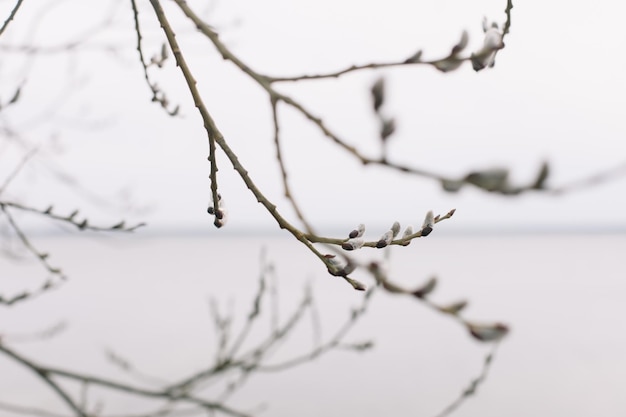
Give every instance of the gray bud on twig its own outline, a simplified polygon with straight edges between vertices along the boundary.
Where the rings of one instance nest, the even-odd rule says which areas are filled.
[[[383,248],[387,246],[392,242],[393,238],[393,232],[390,230],[383,234],[379,240],[376,245],[377,248]]]
[[[425,284],[420,287],[412,292],[412,294],[416,297],[421,299],[424,298],[434,290],[437,284],[437,278],[435,277],[430,278]]]
[[[427,236],[432,232],[434,225],[434,216],[432,211],[428,211],[426,215],[423,223],[421,232],[421,236]]]

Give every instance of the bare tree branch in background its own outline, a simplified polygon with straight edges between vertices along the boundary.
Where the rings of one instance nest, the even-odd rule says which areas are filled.
[[[305,289],[302,299],[288,316],[281,320],[277,328],[260,340],[249,340],[250,330],[261,325],[261,319],[274,321],[273,314],[270,310],[273,294],[267,291],[268,282],[274,272],[273,264],[262,264],[258,290],[254,296],[245,322],[238,331],[234,332],[230,325],[232,317],[221,317],[218,311],[214,312],[216,322],[229,324],[216,326],[216,340],[220,341],[214,363],[171,384],[149,376],[134,367],[131,362],[112,350],[107,350],[106,355],[113,365],[131,376],[138,382],[130,384],[75,371],[46,366],[19,353],[9,345],[24,342],[24,337],[8,336],[0,340],[0,353],[14,360],[33,372],[59,396],[69,410],[76,416],[86,416],[95,415],[90,411],[91,401],[81,401],[73,395],[64,382],[79,382],[86,387],[99,388],[154,400],[153,404],[147,413],[135,415],[147,416],[206,415],[208,411],[238,417],[250,416],[254,414],[227,405],[229,397],[244,386],[249,379],[260,377],[264,373],[286,370],[311,362],[335,350],[366,351],[374,345],[372,341],[346,342],[346,337],[367,311],[374,290],[369,290],[358,307],[351,311],[333,336],[321,342],[319,346],[275,363],[271,359],[280,350],[280,346],[293,334],[296,329],[303,326],[303,318],[313,310],[313,294],[309,288]],[[25,406],[0,402],[0,409],[20,414],[31,413],[35,415],[50,416],[65,415],[45,412]],[[56,327],[33,337],[49,337],[60,330]],[[101,417],[116,416],[104,413],[96,413]]]

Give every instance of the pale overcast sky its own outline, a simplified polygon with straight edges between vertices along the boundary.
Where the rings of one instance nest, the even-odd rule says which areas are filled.
[[[378,149],[377,126],[371,110],[369,87],[381,74],[387,78],[386,112],[397,119],[398,128],[389,145],[389,158],[452,176],[461,176],[471,170],[500,166],[510,168],[513,181],[531,181],[543,159],[551,163],[550,185],[559,185],[626,163],[626,106],[624,5],[619,1],[591,2],[556,1],[514,1],[511,30],[493,68],[477,73],[468,64],[448,75],[424,66],[358,72],[333,80],[280,85],[280,89],[301,102],[346,140],[373,156]],[[206,209],[209,199],[207,138],[173,59],[161,70],[151,69],[151,75],[181,109],[182,117],[170,118],[153,102],[136,57],[132,15],[128,1],[86,2],[67,0],[41,14],[42,2],[27,2],[0,42],[3,49],[0,71],[3,103],[19,81],[26,80],[20,102],[0,115],[29,142],[42,144],[42,150],[4,195],[42,208],[51,203],[68,212],[79,206],[93,219],[116,220],[120,212],[97,209],[92,198],[76,197],[76,189],[59,186],[45,166],[57,166],[80,183],[83,195],[92,194],[104,200],[96,205],[114,204],[120,198],[135,208],[149,208],[131,217],[149,222],[154,229],[205,230],[216,233]],[[466,29],[470,36],[469,51],[482,45],[482,18],[504,23],[506,0],[459,1],[339,1],[233,0],[218,2],[209,10],[203,2],[191,2],[219,31],[224,42],[247,64],[268,75],[295,75],[336,70],[358,63],[401,60],[423,48],[425,58],[443,57]],[[451,230],[562,227],[589,229],[597,227],[626,227],[626,178],[559,198],[534,194],[508,199],[467,188],[456,194],[445,194],[435,182],[374,167],[363,168],[292,110],[283,108],[281,119],[285,157],[295,194],[315,225],[325,231],[337,225],[348,230],[358,223],[386,227],[394,221],[419,226],[427,209],[442,213],[456,207],[458,216],[444,227]],[[291,219],[296,219],[282,196],[279,172],[275,162],[270,111],[266,94],[231,64],[222,60],[208,41],[196,34],[174,5],[163,0],[210,112],[258,186]],[[218,156],[220,189],[229,211],[229,230],[273,228],[273,221],[254,200],[221,152]],[[75,38],[107,17],[112,9],[113,17],[107,28],[88,40],[86,51],[75,54],[48,54],[38,58],[7,51],[8,46],[30,42],[47,46]],[[163,38],[148,1],[139,1],[148,57],[159,51]],[[0,175],[9,171],[19,160],[14,148],[5,144],[0,155]],[[3,17],[14,2],[0,2]],[[103,52],[102,45],[115,45],[115,52]]]

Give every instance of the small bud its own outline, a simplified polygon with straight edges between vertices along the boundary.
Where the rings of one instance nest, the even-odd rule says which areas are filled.
[[[436,277],[433,277],[427,281],[424,285],[417,289],[411,292],[416,297],[421,299],[424,298],[434,290],[437,284],[437,280]]]
[[[456,315],[468,305],[468,301],[462,300],[448,305],[439,307],[439,309],[441,312],[453,315]]]
[[[509,329],[506,325],[499,323],[484,325],[469,323],[465,323],[471,335],[476,339],[483,342],[498,341],[508,334]]]
[[[222,227],[226,224],[227,220],[227,212],[224,208],[220,208],[217,212],[215,216],[214,224],[217,228],[221,228]]]
[[[365,225],[363,224],[359,224],[356,229],[350,232],[349,237],[350,238],[355,238],[363,236],[363,235],[365,231]]]
[[[487,191],[505,191],[509,188],[508,183],[508,179],[509,171],[504,168],[494,168],[481,171],[470,172],[465,178],[465,182],[472,184]]]
[[[453,71],[457,69],[462,65],[464,61],[453,56],[447,58],[434,62],[433,61],[433,66],[438,70],[445,73]]]
[[[395,222],[394,222],[390,230],[392,231],[392,237],[395,238],[398,234],[399,232],[401,227],[399,222],[397,221]]]
[[[411,225],[409,225],[404,231],[402,239],[408,239],[413,233],[413,229]],[[401,244],[404,246],[408,246],[411,242],[411,240],[407,240],[407,241]]]
[[[391,136],[395,131],[396,127],[395,119],[391,118],[392,119],[385,119],[382,124],[380,134],[381,140],[386,141],[390,135]]]
[[[444,191],[451,192],[456,192],[460,190],[464,183],[463,181],[459,181],[443,179],[442,181],[441,179],[441,184]]]
[[[421,236],[427,236],[432,232],[434,225],[434,216],[432,211],[428,211],[426,215],[423,223],[421,232]]]
[[[468,43],[469,38],[468,34],[466,30],[464,30],[459,41],[452,49],[450,55],[456,55],[463,51],[466,47]]]
[[[215,212],[213,206],[209,206],[207,210],[207,213],[211,215],[213,215]]]
[[[325,254],[324,257],[328,262],[328,271],[330,275],[337,276],[344,276],[343,271],[346,265],[338,258],[334,255],[330,254]]]
[[[419,63],[421,60],[422,50],[418,50],[417,52],[405,60],[406,65],[407,64],[414,63]]]
[[[374,84],[371,89],[371,91],[373,102],[373,107],[376,112],[378,112],[384,101],[385,87],[385,83],[384,78],[380,77]]]
[[[486,20],[483,20],[483,27],[485,34],[483,45],[481,49],[471,54],[471,60],[474,71],[479,71],[487,67],[493,67],[495,64],[495,58],[498,50],[504,48],[504,44],[502,40],[503,35],[496,24],[492,24],[489,28]]]
[[[125,221],[122,220],[122,221],[111,227],[111,229],[117,230],[118,229],[123,229],[125,225]]]
[[[541,167],[532,187],[534,189],[541,189],[545,188],[545,182],[549,175],[549,166],[547,162],[544,162]]]
[[[393,232],[390,230],[383,234],[379,240],[376,245],[377,248],[383,248],[387,246],[392,242],[393,238]]]
[[[342,270],[342,273],[346,276],[353,272],[356,269],[357,265],[353,263],[348,261],[348,262],[344,267]]]
[[[7,104],[10,105],[16,103],[19,99],[22,87],[21,86],[17,88],[14,94]]]
[[[349,251],[359,249],[362,247],[365,241],[361,238],[352,238],[342,244],[342,248],[345,250]]]
[[[179,114],[180,110],[180,105],[176,105],[173,110],[169,111],[170,116],[177,116]]]

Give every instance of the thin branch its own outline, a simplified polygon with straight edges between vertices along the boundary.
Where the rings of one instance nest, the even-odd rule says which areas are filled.
[[[265,277],[267,269],[266,265],[261,264],[261,273],[259,279],[259,284],[258,289],[252,304],[252,309],[247,316],[246,323],[233,343],[228,353],[227,357],[231,358],[235,356],[247,338],[255,322],[261,316],[261,308],[262,302],[266,293],[267,285]]]
[[[0,201],[0,208],[6,212],[7,207],[13,208],[24,212],[28,212],[36,214],[59,221],[70,224],[81,230],[87,230],[99,232],[132,232],[141,227],[145,226],[147,223],[140,223],[130,226],[126,226],[125,222],[123,221],[111,226],[96,226],[89,224],[88,220],[84,218],[81,222],[75,219],[78,214],[78,209],[66,216],[63,216],[53,213],[53,205],[44,210],[38,209],[9,201]]]
[[[142,67],[144,78],[152,93],[152,102],[158,102],[165,111],[171,116],[176,116],[179,112],[180,107],[178,105],[171,109],[169,107],[170,103],[166,95],[158,86],[155,82],[151,81],[148,70],[148,64],[143,51],[142,42],[143,36],[140,28],[139,17],[139,11],[135,0],[131,0],[131,5],[133,13],[136,37],[137,38],[136,49],[138,51],[140,63]],[[151,62],[161,67],[167,58],[166,50],[164,45],[159,58],[153,58]]]
[[[274,129],[274,141],[276,152],[276,158],[281,172],[284,191],[284,195],[290,203],[297,217],[302,223],[308,234],[314,234],[312,226],[306,219],[299,205],[294,198],[289,184],[287,172],[282,154],[282,149],[280,138],[280,131],[278,117],[277,104],[278,100],[275,96],[271,96],[271,101],[272,117]]]
[[[502,38],[503,39],[509,32],[511,24],[511,11],[513,7],[512,0],[507,0],[507,5],[505,11],[506,17],[506,21],[503,27]]]
[[[53,413],[46,410],[36,408],[3,402],[0,402],[0,409],[10,413],[16,414],[20,414],[25,415],[31,417],[35,416],[40,417],[67,417],[67,415]]]
[[[9,223],[13,230],[27,250],[38,259],[45,269],[51,274],[57,276],[62,280],[66,280],[66,277],[58,267],[54,267],[47,261],[49,254],[41,252],[35,248],[28,238],[15,221],[9,210],[7,208],[8,204],[0,203],[0,209],[7,217]]]
[[[0,187],[0,196],[4,192],[11,183],[18,175],[22,170],[26,164],[38,151],[38,147],[34,147],[24,155],[20,162],[16,166],[10,174],[6,178],[4,182]]]
[[[113,390],[145,397],[176,401],[181,403],[192,404],[202,407],[207,410],[215,410],[229,415],[235,417],[250,417],[249,414],[236,410],[223,404],[213,402],[182,393],[182,394],[175,395],[168,391],[154,390],[147,389],[99,377],[87,375],[55,368],[40,366],[20,355],[3,344],[0,344],[0,351],[40,375],[60,395],[59,390],[64,393],[58,384],[57,384],[49,377],[54,376],[63,378],[106,388]],[[87,417],[83,411],[79,409],[74,411],[81,417]],[[67,397],[73,406],[75,403],[68,397]]]
[[[366,312],[375,289],[374,287],[365,293],[363,300],[360,306],[352,311],[347,322],[336,332],[334,336],[324,343],[320,345],[306,354],[302,355],[274,364],[262,365],[256,368],[259,372],[272,372],[283,371],[287,369],[313,361],[322,355],[333,349],[349,346],[340,344],[357,322]],[[372,346],[371,342],[367,343],[368,348]],[[364,350],[361,345],[360,350]],[[355,350],[353,347],[351,350]]]
[[[67,392],[49,376],[53,373],[47,369],[36,365],[32,362],[5,347],[3,344],[0,344],[0,351],[13,359],[32,371],[40,377],[60,398],[78,417],[88,417],[86,413],[74,402]]]
[[[0,37],[4,32],[9,24],[14,18],[16,14],[23,2],[23,0],[17,0],[17,1],[10,14],[3,24],[0,28]]]
[[[499,344],[495,343],[488,354],[484,358],[480,374],[476,378],[472,379],[467,388],[464,389],[458,398],[457,398],[439,413],[435,417],[446,417],[453,413],[457,409],[470,397],[476,394],[477,389],[484,383],[487,378],[489,371],[494,359]]]
[[[615,167],[588,177],[580,179],[564,185],[548,189],[549,193],[557,196],[583,189],[592,187],[623,177],[626,173],[626,162],[623,162]]]

